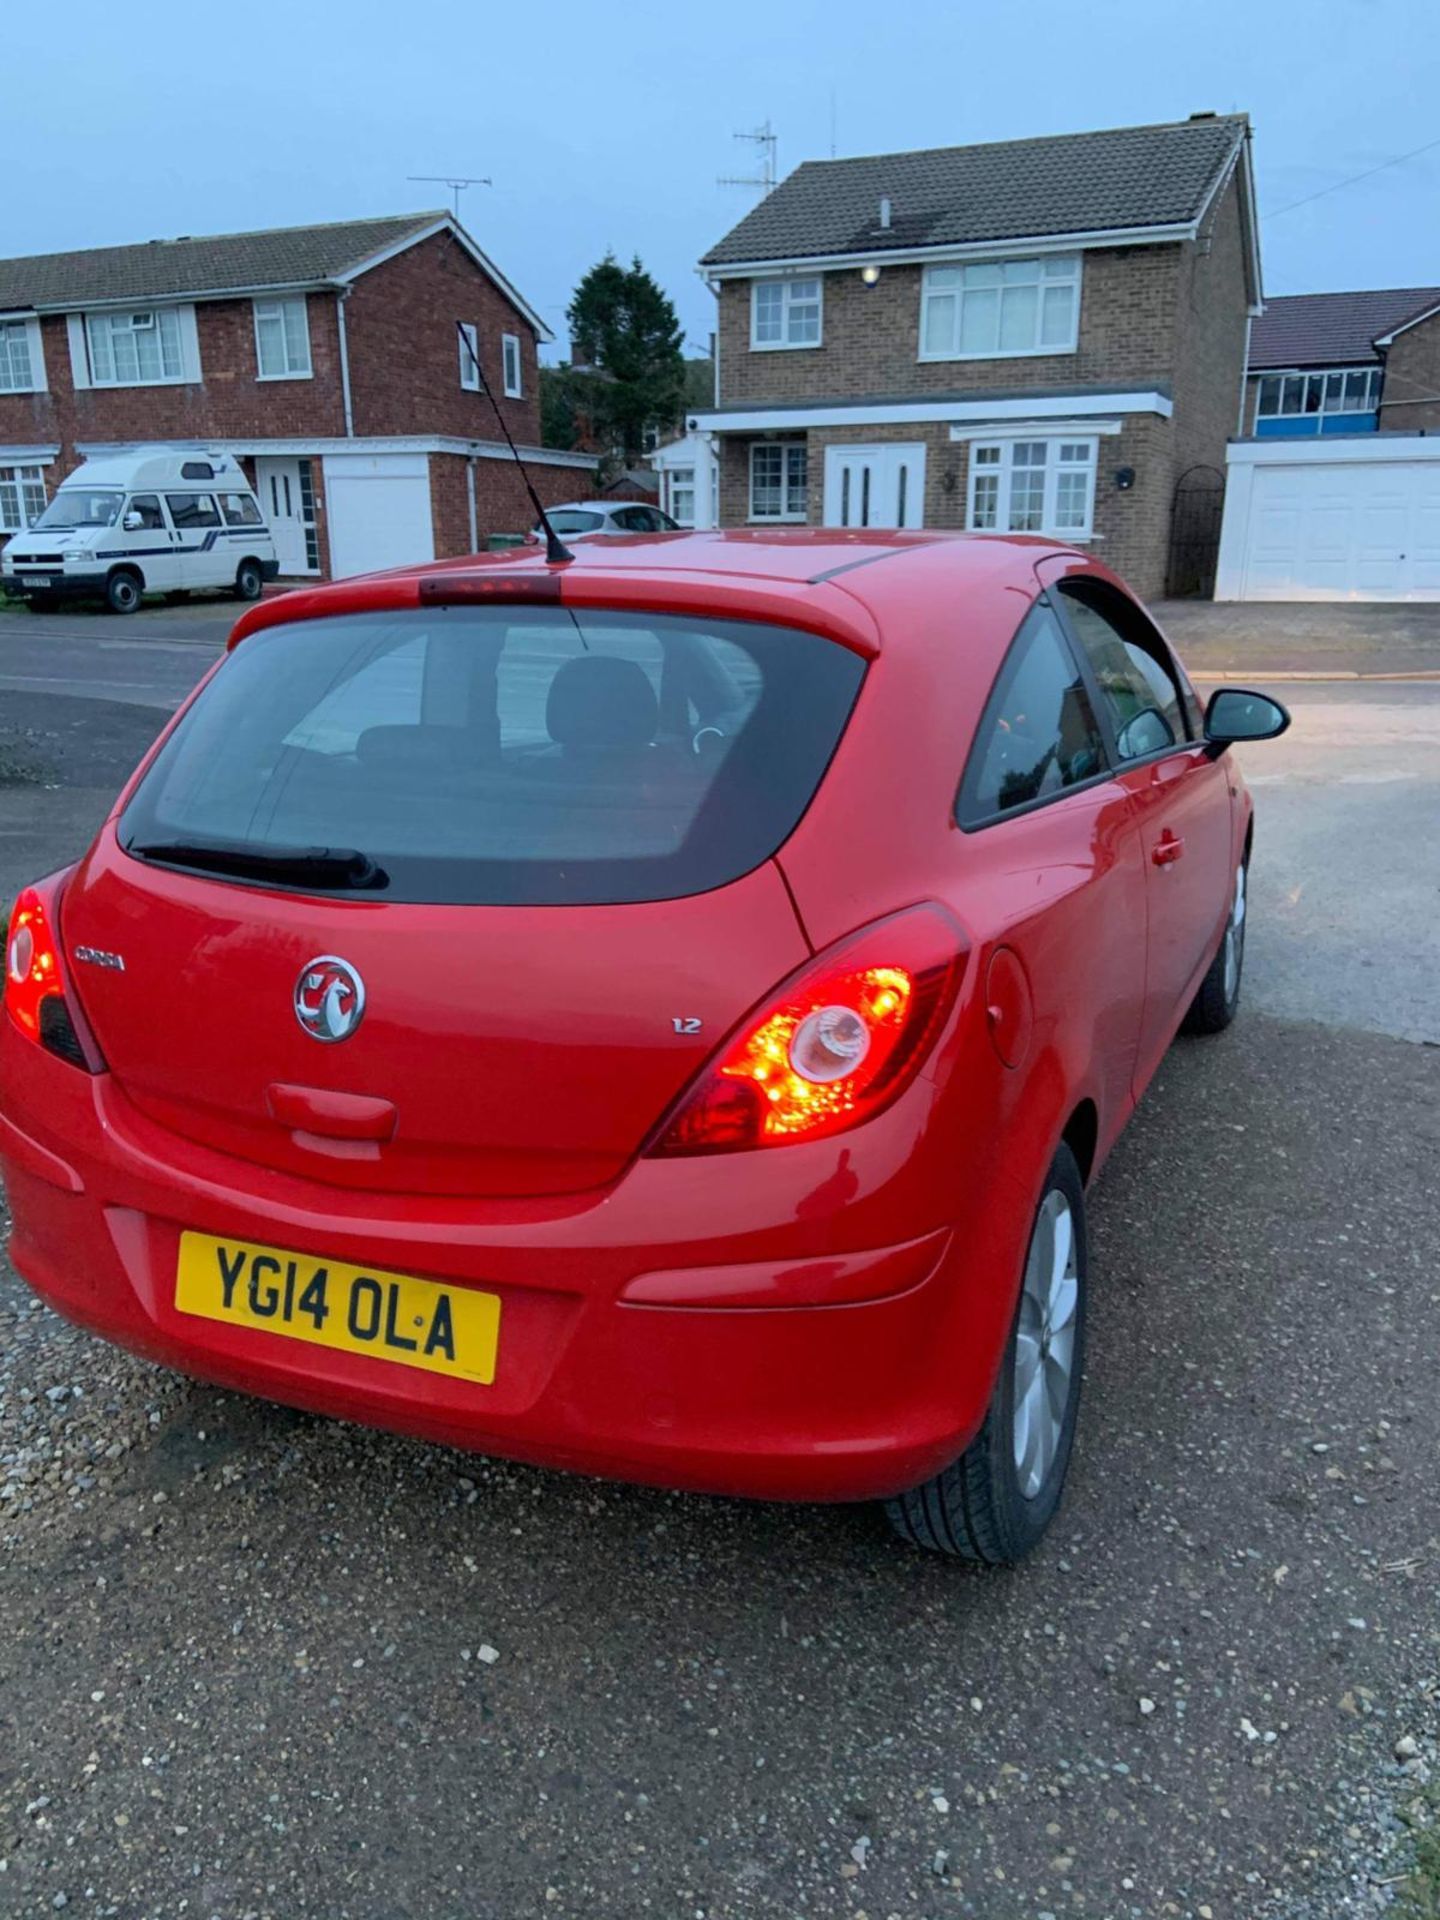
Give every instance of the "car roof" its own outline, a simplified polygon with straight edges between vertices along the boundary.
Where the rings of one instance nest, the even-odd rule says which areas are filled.
[[[549,565],[539,544],[395,569],[267,599],[245,613],[232,633],[231,645],[258,628],[319,615],[396,609],[428,602],[525,600],[532,585],[567,604],[697,612],[814,627],[869,655],[906,643],[915,623],[905,616],[949,606],[957,593],[1012,606],[1018,589],[1027,605],[1037,592],[1036,565],[1048,555],[1064,554],[1080,567],[1094,567],[1089,557],[1049,539],[1012,535],[819,528],[793,528],[621,534],[606,542],[576,541],[572,560],[561,568]]]

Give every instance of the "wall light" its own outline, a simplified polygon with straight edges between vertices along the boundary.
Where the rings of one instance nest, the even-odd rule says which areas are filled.
[[[862,267],[860,276],[864,284],[868,287],[875,287],[881,275],[881,268],[873,263]]]

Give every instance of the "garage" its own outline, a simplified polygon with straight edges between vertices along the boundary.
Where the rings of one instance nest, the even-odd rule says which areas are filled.
[[[325,455],[324,474],[332,578],[433,560],[435,551],[428,457],[424,454],[360,453]]]
[[[1348,439],[1320,438],[1310,445],[1291,441],[1238,441],[1230,445],[1216,599],[1262,601],[1440,601],[1440,436],[1371,434]]]

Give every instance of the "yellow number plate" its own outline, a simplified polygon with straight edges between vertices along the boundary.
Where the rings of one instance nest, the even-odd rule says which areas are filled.
[[[364,1269],[272,1248],[185,1231],[181,1238],[174,1303],[181,1312],[484,1384],[495,1378],[501,1300],[496,1295],[376,1269]]]

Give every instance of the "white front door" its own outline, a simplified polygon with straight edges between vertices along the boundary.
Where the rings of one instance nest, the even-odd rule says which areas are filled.
[[[926,449],[924,443],[826,447],[825,460],[824,525],[845,528],[918,529],[922,527]]]
[[[261,457],[256,459],[256,491],[263,519],[273,536],[280,576],[302,576],[319,573],[318,539],[316,534],[312,463],[308,459]]]

